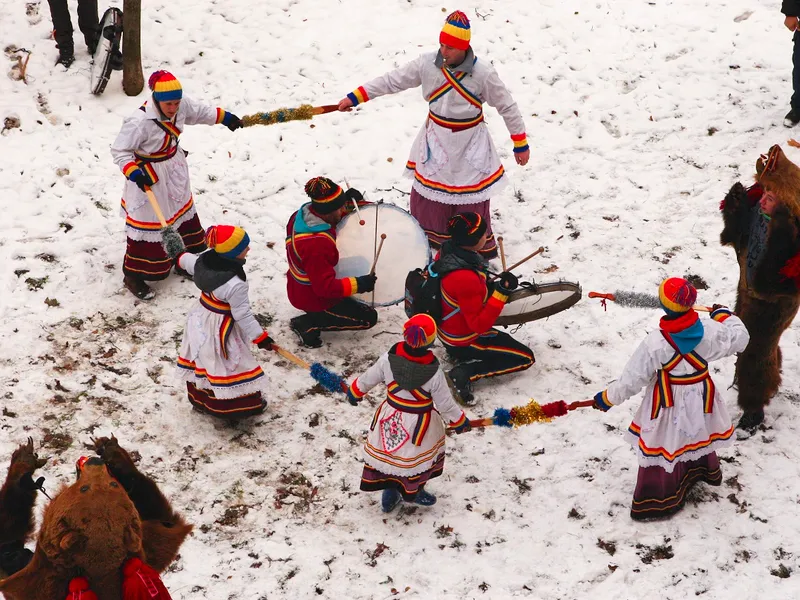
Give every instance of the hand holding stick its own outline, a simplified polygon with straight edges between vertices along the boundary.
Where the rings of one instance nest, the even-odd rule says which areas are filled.
[[[378,246],[372,266],[369,273],[370,275],[374,275],[375,270],[379,255],[380,255],[384,242],[387,236],[383,232],[380,236],[380,242]]]
[[[499,248],[502,267],[503,271],[507,271],[506,264],[506,260],[503,243],[503,237],[499,236],[497,239],[498,246]]]

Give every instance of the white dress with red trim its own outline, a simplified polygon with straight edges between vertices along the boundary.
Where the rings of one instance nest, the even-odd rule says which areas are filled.
[[[484,120],[483,102],[497,109],[512,137],[515,153],[528,149],[524,121],[516,103],[488,60],[477,59],[469,52],[465,63],[472,61],[469,71],[455,71],[435,65],[437,52],[422,55],[413,61],[366,83],[347,96],[357,105],[379,96],[421,86],[422,95],[429,104],[429,114],[413,144],[406,167],[406,176],[414,178],[413,189],[426,198],[447,204],[459,205],[483,202],[499,191],[507,183],[504,169]]]
[[[264,332],[252,313],[249,302],[249,285],[238,276],[234,277],[210,293],[202,292],[197,305],[193,307],[188,315],[177,365],[178,376],[180,380],[193,383],[198,388],[212,391],[217,399],[233,399],[260,391],[265,393],[269,388],[267,379],[261,367],[253,355],[254,341],[264,336]],[[179,266],[193,275],[198,255],[185,253],[180,256]]]
[[[144,192],[126,176],[138,166],[156,182],[151,187],[167,222],[176,229],[196,214],[191,191],[189,171],[185,153],[179,145],[179,137],[185,126],[197,124],[213,125],[222,121],[225,111],[192,100],[184,95],[177,113],[173,120],[162,120],[152,98],[123,121],[122,127],[111,148],[113,160],[126,177],[121,204],[121,215],[126,218],[126,233],[129,238],[137,241],[160,242],[162,227]]]
[[[364,460],[370,467],[388,475],[410,477],[431,469],[445,451],[445,426],[443,419],[454,425],[460,425],[466,417],[453,398],[441,369],[426,383],[412,392],[401,388],[394,380],[387,352],[351,385],[351,390],[356,397],[361,397],[378,384],[384,382],[387,386],[387,396],[375,412],[364,448]]]
[[[649,333],[628,361],[620,378],[612,383],[602,394],[603,403],[614,405],[620,404],[647,386],[642,401],[625,436],[637,452],[640,467],[661,466],[670,474],[677,462],[694,460],[722,448],[730,446],[734,428],[718,387],[710,376],[708,363],[743,351],[750,338],[743,322],[732,314],[723,322],[703,319],[703,337],[691,353],[681,355],[673,344],[661,330]]]

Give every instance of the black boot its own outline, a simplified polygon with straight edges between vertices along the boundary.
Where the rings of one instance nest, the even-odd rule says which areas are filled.
[[[800,110],[795,110],[793,107],[786,115],[783,123],[786,128],[791,128],[797,125],[800,121]]]
[[[304,323],[304,319],[305,315],[290,319],[290,327],[293,332],[298,335],[302,345],[309,348],[318,348],[323,345],[320,332],[318,330],[310,331]]]
[[[73,50],[62,49],[59,53],[59,56],[55,64],[56,65],[61,64],[67,69],[74,63],[75,59]]]
[[[466,406],[471,406],[475,404],[476,400],[472,392],[472,384],[470,380],[470,372],[466,365],[462,364],[456,366],[447,373],[459,397],[462,404]]]
[[[128,275],[125,275],[124,282],[125,287],[138,298],[142,300],[150,300],[154,298],[155,294],[151,288],[147,284],[144,280],[139,278]]]

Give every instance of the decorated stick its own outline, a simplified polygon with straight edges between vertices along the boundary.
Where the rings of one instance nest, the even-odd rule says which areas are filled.
[[[540,405],[532,399],[527,405],[520,407],[514,407],[510,409],[500,408],[495,410],[493,416],[469,421],[472,427],[485,427],[489,426],[516,427],[537,422],[548,422],[556,417],[565,415],[570,411],[583,407],[589,407],[594,404],[594,400],[579,401],[568,404],[563,401],[559,401]]]
[[[173,259],[186,249],[181,237],[173,227],[167,225],[165,218],[155,195],[150,187],[145,187],[145,192],[150,203],[162,227],[161,231],[162,237],[162,244],[168,256]]]
[[[327,390],[333,392],[347,392],[347,385],[341,377],[317,362],[310,364],[287,350],[275,344],[272,344],[272,349],[281,356],[295,364],[309,371],[312,378],[322,385]]]
[[[609,300],[626,307],[639,308],[661,308],[661,304],[659,298],[655,295],[643,293],[627,291],[618,291],[611,293],[603,293],[591,291],[587,294],[589,298],[599,298],[603,300]],[[694,310],[708,312],[713,311],[712,307],[701,305],[693,305]]]
[[[527,261],[537,255],[544,251],[544,247],[539,247],[538,249],[530,254],[507,269],[507,271],[511,271],[520,266]]]
[[[360,226],[364,226],[365,225],[365,221],[362,217],[360,211],[357,201],[354,199],[352,200],[355,211],[357,214],[359,220],[359,224]],[[345,183],[348,189],[350,188],[349,182],[348,181],[346,177],[345,178]]]
[[[241,119],[243,127],[248,127],[256,125],[269,125],[297,120],[310,120],[313,116],[335,111],[339,107],[336,105],[327,105],[315,107],[311,105],[305,104],[295,108],[281,108],[273,111],[256,113],[252,115],[246,115]]]
[[[380,237],[380,242],[377,248],[375,255],[374,261],[370,270],[369,274],[372,275],[374,274],[377,262],[379,257],[385,240],[387,236],[385,233],[382,233]]]
[[[499,236],[497,239],[498,246],[500,251],[500,255],[502,267],[503,271],[507,271],[506,264],[506,260],[503,243],[503,237]]]

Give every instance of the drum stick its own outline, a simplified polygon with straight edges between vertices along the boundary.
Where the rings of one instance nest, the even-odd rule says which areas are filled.
[[[378,255],[377,241],[378,237],[378,221],[380,205],[382,201],[379,201],[376,206],[375,213],[375,225],[374,236],[373,265],[370,274],[374,274],[375,264],[376,266]],[[373,287],[372,296],[372,304],[374,307],[375,301],[375,292]]]
[[[497,239],[498,246],[499,246],[501,262],[503,271],[507,271],[506,264],[506,260],[503,243],[503,237],[500,235]]]
[[[374,274],[379,255],[380,255],[384,242],[386,238],[386,234],[381,234],[380,239],[380,244],[378,245],[373,264],[369,273],[370,275]],[[374,289],[373,294],[374,296]],[[373,302],[374,304],[374,299]]]
[[[516,263],[507,269],[509,272],[520,266],[527,261],[540,253],[544,252],[544,247],[539,247],[538,249],[526,257]]]
[[[352,201],[359,220],[359,224],[363,226],[365,225],[365,221],[362,217],[360,211],[357,201],[353,199]],[[344,179],[347,187],[349,190],[350,186],[349,183],[346,177]]]

